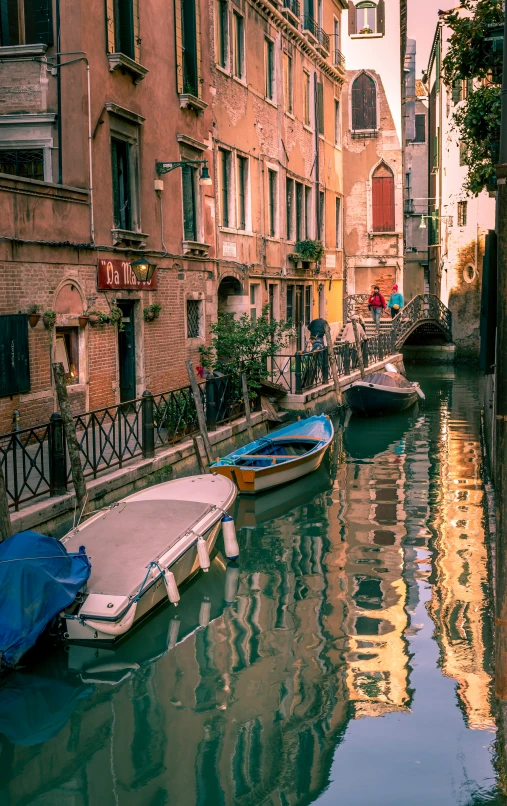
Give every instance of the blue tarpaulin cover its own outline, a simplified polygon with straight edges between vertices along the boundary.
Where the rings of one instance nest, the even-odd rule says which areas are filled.
[[[14,666],[28,649],[33,646],[44,629],[57,614],[72,603],[90,575],[91,569],[90,562],[82,547],[79,553],[69,554],[59,540],[29,530],[12,536],[0,544],[0,660],[8,666]]]

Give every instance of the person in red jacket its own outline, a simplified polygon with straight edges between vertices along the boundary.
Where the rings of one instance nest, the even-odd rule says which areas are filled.
[[[382,312],[386,307],[385,299],[381,293],[378,286],[374,286],[373,291],[368,300],[368,307],[372,314],[372,316],[377,332],[380,328],[380,321]]]

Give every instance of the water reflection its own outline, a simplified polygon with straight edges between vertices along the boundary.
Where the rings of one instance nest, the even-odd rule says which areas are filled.
[[[490,634],[475,377],[422,379],[427,401],[420,411],[381,422],[352,420],[338,436],[327,468],[296,485],[256,499],[240,500],[236,514],[242,551],[239,567],[227,567],[218,555],[208,575],[199,577],[185,590],[178,611],[168,606],[115,651],[77,647],[28,672],[11,676],[10,688],[0,688],[0,744],[2,804],[174,804],[178,806],[331,804],[442,804],[503,803],[495,790],[491,745],[495,737],[490,698]]]

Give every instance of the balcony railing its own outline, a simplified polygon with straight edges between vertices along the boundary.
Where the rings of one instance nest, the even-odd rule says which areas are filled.
[[[305,13],[303,20],[303,30],[310,33],[316,41],[318,41],[319,27],[316,22],[309,14]]]
[[[301,11],[300,10],[300,5],[299,0],[283,0],[283,11],[290,12],[291,16],[295,18],[299,21]]]
[[[344,56],[339,49],[335,48],[334,53],[334,64],[338,66],[345,67],[345,58]]]
[[[323,28],[317,27],[317,33],[318,47],[322,50],[329,54],[330,50],[330,38],[328,34],[324,32]]]
[[[410,198],[406,199],[405,198],[404,207],[404,211],[406,215],[412,215],[415,213],[415,209],[414,200]]]

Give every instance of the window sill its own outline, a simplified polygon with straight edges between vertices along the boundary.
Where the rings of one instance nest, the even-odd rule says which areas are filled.
[[[240,85],[245,88],[247,88],[247,85],[246,78],[241,78],[237,76],[233,75],[232,77],[234,81]]]
[[[312,134],[313,134],[313,129],[310,125],[306,124],[303,124],[303,128],[308,132]]]
[[[400,234],[398,233],[394,230],[392,231],[372,231],[368,233],[370,238],[371,237],[380,236],[385,236],[387,235],[392,236]]]
[[[122,53],[108,53],[109,70],[112,72],[119,69],[123,73],[130,73],[133,79],[133,83],[136,84],[143,79],[149,70],[129,57]]]
[[[266,96],[265,96],[264,100],[275,109],[278,109],[278,105],[274,100],[269,98]]]
[[[251,230],[244,230],[230,227],[226,227],[219,225],[218,229],[221,233],[245,236],[253,237],[256,233]]]
[[[229,78],[231,78],[231,74],[230,70],[226,68],[221,66],[219,63],[215,63],[215,66],[218,71]]]
[[[208,104],[191,93],[179,93],[180,109],[191,109],[199,114],[203,112],[208,106]]]
[[[295,28],[299,29],[300,20],[299,16],[294,13],[292,9],[286,7],[280,8],[280,13],[286,17],[289,23],[291,23]]]
[[[380,33],[364,34],[357,33],[359,34],[354,34],[350,35],[351,40],[352,39],[364,39],[383,38],[384,34]]]
[[[295,117],[293,113],[289,111],[286,110],[284,113],[286,117],[287,117],[294,121],[295,119]]]
[[[194,241],[184,240],[182,243],[183,250],[183,254],[187,256],[207,257],[210,249],[210,245],[203,243]]]
[[[37,43],[32,44],[25,44],[5,46],[0,47],[0,59],[15,57],[42,56],[46,53],[48,46],[47,44]]]
[[[144,245],[149,236],[146,234],[140,232],[124,230],[116,228],[111,229],[113,239],[113,243],[115,246],[121,244],[129,244]]]

